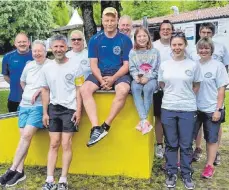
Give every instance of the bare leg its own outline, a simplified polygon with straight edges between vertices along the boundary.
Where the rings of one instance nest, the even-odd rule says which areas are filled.
[[[98,126],[99,124],[98,122],[97,109],[95,101],[93,97],[93,93],[97,90],[99,89],[99,87],[93,83],[89,81],[86,81],[82,87],[80,89],[81,94],[84,106],[90,121],[92,125],[92,127],[94,126]]]
[[[105,121],[106,124],[110,125],[114,119],[124,106],[125,104],[126,99],[128,95],[130,88],[130,86],[126,83],[120,82],[122,83],[117,84],[115,87],[116,94],[112,104],[108,118]]]
[[[217,149],[218,151],[218,143],[207,143],[207,165],[209,165],[213,167],[213,164],[215,160]]]
[[[222,127],[221,125],[219,130],[218,137],[218,143],[217,141],[218,146],[217,148],[218,150],[221,142],[221,139],[223,131],[222,132]]]
[[[195,142],[196,144],[196,148],[201,148],[201,143],[203,131],[203,126],[200,127],[202,128],[200,128]]]
[[[158,143],[162,144],[163,142],[163,130],[160,117],[156,116],[155,117],[155,129],[156,139],[157,143]]]
[[[61,177],[66,177],[68,173],[69,168],[72,158],[72,141],[73,133],[67,133],[63,132],[62,135],[62,147],[63,151],[62,158],[62,172]]]
[[[58,154],[58,150],[60,145],[61,139],[61,133],[59,132],[49,132],[50,140],[50,145],[48,155],[47,172],[47,176],[54,176],[54,172],[56,165]]]
[[[26,128],[21,128],[20,130],[21,136],[16,152],[13,162],[12,167],[11,165],[11,170],[15,170],[22,171],[24,166],[24,161],[26,157],[27,153],[28,150],[33,136],[36,132],[37,130],[38,129],[32,126],[28,126],[28,125],[24,127]]]

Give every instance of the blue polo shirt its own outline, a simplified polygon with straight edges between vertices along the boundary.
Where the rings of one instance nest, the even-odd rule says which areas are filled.
[[[8,99],[15,102],[20,102],[22,97],[22,89],[20,85],[20,78],[23,70],[27,62],[33,60],[31,50],[28,52],[24,54],[19,54],[17,50],[14,50],[4,55],[2,62],[2,74],[4,75],[8,75],[10,79],[10,93]]]
[[[132,43],[129,37],[124,34],[123,34],[118,31],[116,35],[112,38],[108,38],[105,34],[103,30],[92,37],[89,42],[88,51],[88,57],[91,58],[98,58],[98,66],[103,76],[104,75],[112,75],[118,71],[122,66],[123,65],[123,61],[128,61],[129,59],[129,53],[132,48]]]

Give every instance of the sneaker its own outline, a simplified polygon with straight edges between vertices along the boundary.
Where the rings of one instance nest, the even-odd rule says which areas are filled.
[[[215,166],[220,165],[221,161],[220,153],[218,152],[217,151],[216,155],[214,163],[213,163]]]
[[[0,185],[3,186],[10,180],[13,178],[16,173],[16,171],[11,171],[13,170],[8,169],[5,174],[4,173],[1,177],[0,175]]]
[[[191,177],[189,178],[182,178],[183,181],[186,189],[190,189],[190,190],[195,188],[195,185]]]
[[[192,161],[195,162],[199,162],[202,156],[202,149],[197,147],[194,152],[193,154]]]
[[[176,174],[169,174],[167,178],[166,177],[166,182],[165,183],[168,188],[174,188],[176,186],[177,176]]]
[[[53,182],[47,182],[42,186],[42,190],[57,190],[57,185]]]
[[[153,127],[152,126],[147,120],[143,120],[142,123],[142,135],[144,135],[150,132],[151,131]]]
[[[58,187],[57,190],[68,190],[68,184],[66,183],[58,183]]]
[[[21,172],[23,173],[21,173],[17,171],[16,172],[16,173],[13,178],[6,183],[6,187],[11,187],[17,185],[17,183],[22,181],[26,179],[26,174],[25,176],[24,171]]]
[[[203,178],[212,178],[214,174],[215,170],[214,167],[213,167],[209,165],[205,166],[205,167],[201,175]]]
[[[162,145],[157,145],[156,148],[156,157],[162,159],[164,156],[164,149]]]
[[[87,144],[88,148],[89,147],[93,145],[99,141],[103,138],[108,134],[108,131],[104,129],[103,124],[101,127],[97,126],[92,128],[91,130],[90,139],[88,143]]]
[[[139,131],[141,132],[142,131],[141,120],[135,128]]]

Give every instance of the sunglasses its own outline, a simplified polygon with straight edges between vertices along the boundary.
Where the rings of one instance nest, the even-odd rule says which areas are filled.
[[[82,38],[72,38],[71,41],[82,41]]]
[[[172,37],[185,37],[185,34],[182,32],[173,32],[172,35]]]

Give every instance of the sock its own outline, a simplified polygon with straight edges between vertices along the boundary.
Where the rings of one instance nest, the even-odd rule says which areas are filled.
[[[161,145],[163,148],[163,143],[157,143],[157,146]]]
[[[110,127],[109,125],[104,122],[101,127],[102,127],[107,131],[109,131]]]
[[[15,170],[12,166],[10,169],[11,171],[15,171],[16,169]]]
[[[54,181],[54,177],[52,176],[47,176],[46,181],[46,182],[51,183],[55,182]]]
[[[17,170],[19,169],[15,170],[20,173],[22,173],[22,170]]]
[[[67,177],[60,177],[59,182],[60,183],[67,183]]]

